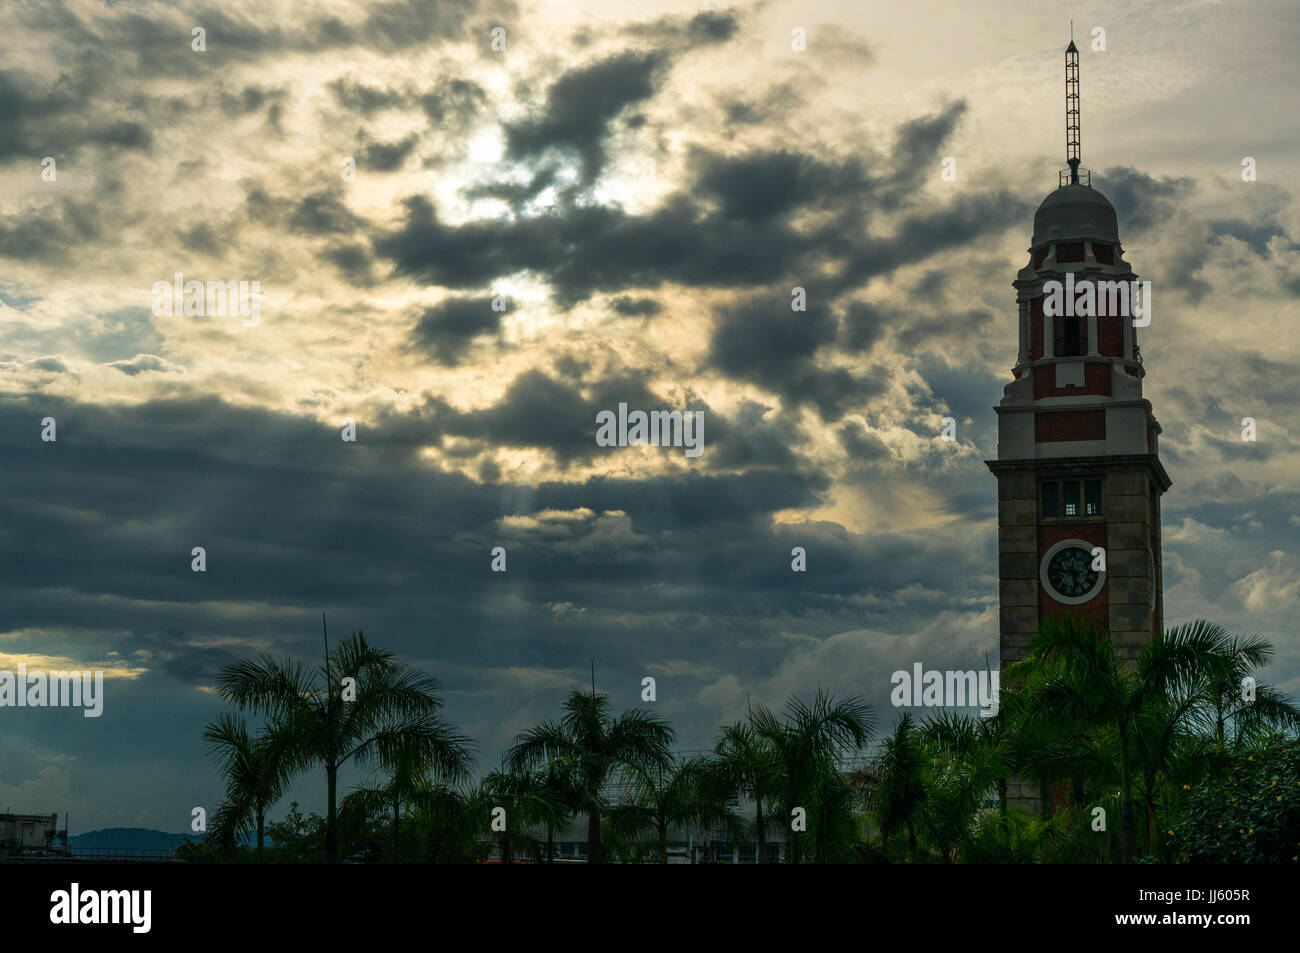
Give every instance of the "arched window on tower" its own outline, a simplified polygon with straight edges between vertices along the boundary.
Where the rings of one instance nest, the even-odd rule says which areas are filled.
[[[1054,344],[1054,352],[1056,356],[1061,357],[1080,356],[1087,352],[1084,337],[1086,333],[1086,322],[1077,316],[1063,316],[1056,316],[1055,323],[1056,334]]]
[[[1044,298],[1041,294],[1029,300],[1029,360],[1038,360],[1044,356]]]

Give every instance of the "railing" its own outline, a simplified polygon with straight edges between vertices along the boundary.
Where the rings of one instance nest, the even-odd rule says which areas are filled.
[[[1078,171],[1079,184],[1085,185],[1090,187],[1090,170],[1081,167]],[[1068,169],[1060,171],[1058,176],[1059,186],[1063,187],[1071,183],[1071,171]]]
[[[95,859],[133,861],[174,861],[178,859],[174,848],[85,848],[73,847],[67,856],[77,859]]]

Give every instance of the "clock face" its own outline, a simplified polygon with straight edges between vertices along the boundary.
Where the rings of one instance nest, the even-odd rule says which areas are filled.
[[[1046,576],[1051,588],[1061,595],[1071,598],[1083,597],[1096,587],[1100,574],[1091,568],[1093,559],[1090,551],[1077,546],[1067,546],[1058,550],[1048,561]]]

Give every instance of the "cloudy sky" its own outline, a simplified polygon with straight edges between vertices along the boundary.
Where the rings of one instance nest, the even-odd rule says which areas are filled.
[[[223,707],[210,686],[222,664],[263,650],[317,659],[323,610],[335,636],[357,628],[444,683],[447,716],[478,741],[482,765],[595,673],[618,707],[636,707],[647,674],[685,749],[702,747],[752,699],[778,705],[791,693],[862,694],[890,724],[889,674],[900,667],[971,668],[997,657],[997,599],[994,406],[1016,358],[1014,276],[1026,261],[1033,214],[1064,162],[1063,57],[1071,13],[1066,5],[983,2],[769,2],[710,8],[682,1],[238,0],[180,3],[23,0],[0,6],[0,665],[106,670],[104,716],[34,709],[0,711],[0,807],[71,814],[73,832],[111,825],[187,830],[191,807],[218,803],[221,783],[203,755],[200,730]],[[1288,2],[1092,3],[1081,21],[1083,161],[1117,209],[1128,260],[1158,290],[1142,346],[1171,489],[1163,500],[1167,625],[1202,616],[1274,640],[1278,656],[1265,678],[1300,696],[1300,444],[1296,430],[1300,256],[1300,118],[1294,108],[1300,15]],[[704,410],[706,450],[596,447],[595,414],[618,406]],[[258,281],[258,316],[165,314],[152,290],[178,273],[197,281]],[[312,774],[294,796],[320,810],[323,780]],[[490,572],[492,547],[506,547],[508,572]],[[1258,419],[1258,441],[1241,441],[1241,417]],[[793,546],[807,549],[807,573],[790,571]],[[942,417],[957,419],[957,442],[939,439]],[[206,548],[207,572],[191,572],[192,547]],[[807,311],[791,312],[793,287],[806,288]],[[1242,158],[1256,159],[1258,181],[1242,181]],[[57,441],[41,441],[43,418],[56,419]]]

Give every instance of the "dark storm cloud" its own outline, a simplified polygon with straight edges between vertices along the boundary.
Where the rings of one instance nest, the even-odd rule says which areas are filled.
[[[918,183],[965,108],[960,101],[930,117],[903,125],[894,150],[876,170],[857,158],[835,161],[784,150],[725,156],[697,148],[687,159],[692,185],[644,215],[630,215],[621,208],[573,202],[563,194],[555,214],[445,225],[431,202],[421,195],[406,198],[406,222],[374,240],[376,254],[392,260],[399,274],[448,288],[482,287],[494,278],[529,270],[547,276],[557,301],[569,305],[600,291],[620,292],[630,287],[654,288],[665,282],[720,288],[762,284],[789,277],[795,285],[829,261],[840,261],[839,275],[823,289],[833,297],[861,286],[875,276],[1025,221],[1031,208],[1006,191],[964,192],[945,204],[914,212],[901,219],[891,235],[867,237],[866,230],[880,206],[899,207],[917,202]],[[541,150],[547,141],[598,142],[603,135],[601,115],[626,99],[627,83],[612,83],[593,110],[570,101],[603,70],[649,78],[652,58],[628,54],[568,73],[551,88],[552,112],[528,125],[509,127],[513,150],[521,149],[520,129],[529,129],[526,139]],[[544,165],[527,185],[480,184],[468,190],[471,196],[496,196],[517,205],[553,182],[554,168]],[[804,211],[824,213],[816,225],[798,228],[793,221]],[[648,81],[633,87],[639,96],[652,94]]]
[[[901,219],[889,237],[864,239],[849,250],[850,256],[834,285],[838,291],[852,290],[866,285],[870,278],[928,259],[945,251],[967,245],[982,237],[998,236],[1009,228],[1022,227],[1034,208],[1024,199],[1004,189],[984,193],[962,194],[944,205],[910,213]]]
[[[1164,177],[1156,178],[1130,167],[1112,167],[1095,179],[1093,184],[1109,199],[1116,211],[1122,234],[1128,231],[1140,232],[1151,228],[1167,220],[1177,212],[1177,201],[1189,195],[1195,189],[1195,180],[1189,177]]]
[[[730,11],[704,11],[692,17],[687,26],[688,34],[694,39],[710,43],[724,42],[736,35],[739,25],[737,17]]]
[[[555,164],[546,164],[537,169],[527,182],[489,182],[476,184],[464,190],[467,199],[494,198],[507,202],[518,212],[523,204],[534,199],[543,190],[555,184],[559,166]],[[562,190],[560,194],[567,201],[569,197],[569,190]]]
[[[411,333],[412,345],[443,365],[456,365],[462,360],[475,338],[498,334],[503,312],[492,310],[492,298],[450,298],[434,306],[423,310]]]
[[[326,191],[319,191],[309,195],[298,201],[288,221],[289,227],[297,231],[315,235],[351,232],[356,230],[361,224],[361,220],[354,215],[336,194]]]
[[[710,466],[719,469],[740,469],[765,467],[793,470],[808,466],[808,462],[795,454],[793,447],[803,436],[793,415],[782,413],[755,401],[744,400],[732,416],[724,416],[705,409]]]
[[[803,93],[796,84],[788,82],[776,85],[757,93],[751,90],[743,94],[728,93],[721,97],[718,104],[727,123],[740,126],[755,125],[776,121],[805,105]]]
[[[1247,352],[1234,352],[1223,350],[1213,354],[1203,378],[1196,380],[1194,386],[1188,387],[1172,382],[1164,387],[1164,393],[1179,404],[1178,420],[1171,420],[1168,427],[1194,425],[1220,416],[1230,420],[1235,416],[1237,423],[1243,415],[1261,416],[1280,414],[1294,403],[1296,365]]]
[[[754,153],[733,157],[701,152],[695,159],[696,187],[720,203],[722,213],[729,218],[743,221],[763,219],[807,209],[818,210],[830,207],[864,193],[867,183],[867,174],[858,160],[849,160],[840,164],[831,164],[804,154],[780,151]]]
[[[974,342],[984,340],[990,334],[994,316],[989,310],[965,310],[957,313],[910,315],[896,326],[895,342],[904,353],[912,353],[922,349],[942,349],[950,354],[966,354]]]
[[[769,300],[759,300],[722,312],[711,337],[709,357],[712,365],[725,373],[775,391],[791,404],[807,403],[815,407],[824,419],[833,420],[882,392],[888,380],[882,367],[873,374],[856,374],[844,368],[820,368],[814,360],[819,351],[835,341],[840,325],[833,311],[826,304],[810,301],[806,311],[791,311],[791,298],[783,292],[774,292]]]
[[[837,325],[833,311],[822,302],[809,302],[806,311],[793,311],[790,295],[777,292],[771,296],[776,300],[759,300],[724,312],[715,328],[710,347],[710,356],[714,365],[726,372],[756,380],[775,379],[790,373],[792,366],[806,363],[818,349],[834,341]]]
[[[550,150],[572,151],[581,160],[585,182],[593,182],[605,165],[604,139],[612,122],[629,107],[651,98],[657,90],[657,77],[666,62],[661,54],[628,51],[591,64],[583,65],[561,76],[549,89],[541,114],[535,118],[506,126],[507,153],[513,158],[522,159],[541,155]]]
[[[119,78],[196,75],[228,68],[232,62],[249,62],[290,45],[289,34],[278,26],[260,24],[229,9],[188,3],[184,9],[158,6],[145,13],[126,8],[109,17],[82,20],[74,10],[55,15],[50,8],[57,5],[41,4],[47,10],[28,16],[33,24],[81,50],[90,62],[86,72],[102,79],[109,76]],[[207,53],[192,50],[192,29],[202,27],[206,32]]]
[[[724,43],[735,37],[739,31],[740,21],[737,14],[730,10],[703,11],[690,17],[682,16],[668,16],[650,22],[634,24],[623,29],[622,34],[633,39],[653,41],[657,46],[676,46],[684,43],[689,46],[706,46]]]
[[[1281,445],[1267,439],[1251,441],[1243,440],[1241,436],[1242,427],[1239,420],[1230,421],[1225,429],[1229,432],[1224,436],[1209,434],[1204,436],[1205,441],[1217,450],[1219,459],[1228,466],[1245,461],[1260,463],[1289,452],[1295,448],[1288,441]]]
[[[1248,245],[1257,256],[1264,259],[1270,258],[1269,242],[1276,237],[1284,237],[1292,250],[1300,250],[1300,246],[1291,241],[1285,229],[1275,224],[1255,225],[1239,219],[1233,219],[1210,222],[1210,236],[1207,240],[1209,244],[1218,245],[1222,236],[1229,236]]]
[[[38,167],[43,157],[52,156],[59,162],[65,162],[89,146],[110,149],[147,150],[152,143],[152,132],[141,119],[112,115],[121,111],[120,106],[110,111],[87,110],[87,101],[92,91],[64,78],[47,88],[45,82],[17,71],[0,71],[0,162],[25,160]]]
[[[852,459],[859,462],[874,462],[890,460],[891,456],[889,449],[879,438],[869,432],[857,421],[847,421],[839,430],[838,434],[842,446]]]
[[[187,249],[219,257],[226,249],[221,236],[215,228],[209,223],[200,223],[178,231],[178,237],[182,246]]]
[[[392,0],[363,5],[364,16],[345,19],[308,13],[287,25],[273,24],[209,3],[184,3],[170,8],[159,6],[145,13],[123,8],[111,17],[82,19],[77,10],[58,4],[31,4],[23,16],[30,28],[46,31],[72,47],[93,53],[97,75],[119,71],[126,76],[181,76],[226,69],[233,63],[248,62],[289,52],[310,53],[354,46],[390,53],[440,41],[464,39],[471,21],[494,17],[506,20],[514,15],[515,3],[503,0],[481,6],[476,0]],[[206,53],[191,48],[191,30],[197,26],[206,30]],[[485,24],[482,35],[485,48],[489,35]]]
[[[515,221],[481,220],[458,226],[443,225],[430,201],[419,196],[406,199],[406,221],[400,228],[375,240],[377,254],[392,260],[400,274],[449,288],[482,287],[494,278],[530,269],[547,275],[557,300],[572,304],[600,291],[621,291],[628,287],[656,287],[667,281],[703,287],[729,287],[765,281],[787,273],[808,257],[822,254],[821,232],[803,236],[781,220],[750,227],[718,217],[707,218],[686,196],[678,196],[646,216],[630,215],[617,207],[583,206],[569,208],[561,215]]]
[[[452,77],[443,79],[437,86],[419,96],[419,103],[428,117],[436,126],[454,129],[462,128],[478,115],[488,102],[486,91],[482,87],[470,80]]]
[[[34,210],[0,218],[0,257],[9,257],[46,265],[65,264],[78,248],[93,243],[102,236],[112,219],[115,194],[109,186],[95,191],[95,198],[84,200],[64,191]]]
[[[881,174],[873,184],[873,202],[882,209],[891,210],[917,202],[925,183],[936,175],[938,164],[937,160],[939,149],[953,133],[967,107],[963,99],[949,104],[934,115],[906,121],[898,128],[893,146],[888,155],[888,171]]]
[[[937,430],[921,415],[927,412],[953,416],[959,425],[956,437],[962,443],[972,443],[990,455],[997,449],[996,418],[992,408],[997,402],[1008,379],[989,372],[983,364],[967,361],[968,348],[957,339],[953,347],[915,358],[914,367],[929,388],[929,394],[915,394],[917,410],[922,412],[915,417],[915,432],[926,438],[935,437]]]
[[[601,410],[616,410],[619,403],[626,402],[630,408],[652,409],[664,406],[664,402],[647,389],[642,375],[615,375],[589,383],[583,390],[535,370],[523,373],[512,382],[499,402],[486,409],[463,412],[444,410],[437,418],[447,434],[484,441],[492,446],[534,447],[549,450],[562,462],[589,460],[597,453],[610,452],[595,445],[596,415]]]
[[[171,632],[185,631],[188,648],[200,647],[225,602],[261,601],[271,606],[295,607],[392,600],[393,610],[416,609],[427,597],[416,579],[425,572],[437,573],[438,603],[461,619],[477,616],[492,576],[483,565],[465,563],[465,541],[494,536],[496,520],[517,511],[507,500],[529,498],[527,510],[623,510],[636,533],[658,540],[664,567],[694,563],[705,552],[757,543],[771,549],[770,513],[818,504],[829,483],[822,477],[774,470],[713,477],[696,474],[643,480],[595,479],[580,483],[546,483],[534,489],[478,485],[420,463],[417,451],[432,436],[429,419],[361,426],[356,445],[343,444],[333,428],[261,411],[234,408],[215,400],[157,401],[119,410],[34,398],[0,402],[0,435],[7,459],[22,466],[0,496],[7,532],[0,537],[0,564],[11,626],[90,626],[147,633],[150,651],[165,652]],[[465,416],[454,429],[487,433],[494,441],[536,444],[547,412],[590,409],[571,392],[537,375],[524,375],[497,409]],[[596,577],[627,577],[627,569],[602,565],[600,558],[557,550],[545,559],[534,553],[526,564],[536,583],[555,583],[557,596]],[[282,629],[273,612],[242,627],[242,638],[255,639]],[[47,414],[59,420],[58,444],[41,443],[38,422]],[[190,549],[197,544],[207,547],[208,573],[190,572]],[[745,586],[743,565],[728,569],[724,587]],[[54,587],[68,591],[55,605],[41,595]],[[561,425],[548,439],[561,444],[573,435]],[[39,501],[78,499],[76,511]],[[634,381],[607,384],[619,393],[633,393]],[[30,545],[37,539],[60,539],[58,547]]]
[[[265,107],[282,107],[288,97],[288,91],[284,88],[264,87],[256,85],[249,85],[236,92],[224,91],[220,93],[218,101],[221,109],[230,116],[240,116],[258,111]]]
[[[674,404],[648,388],[643,373],[618,373],[587,379],[589,365],[573,360],[560,360],[556,366],[564,379],[557,379],[539,370],[527,371],[515,379],[498,402],[481,410],[461,411],[436,398],[430,398],[418,413],[385,418],[381,439],[402,443],[439,442],[445,435],[476,441],[475,446],[461,452],[469,455],[500,446],[537,448],[550,451],[562,462],[585,461],[621,451],[595,445],[596,415],[601,410],[616,411],[620,402],[632,409],[671,410]],[[756,402],[744,401],[733,416],[722,415],[701,402],[691,401],[686,408],[705,413],[705,439],[710,466],[721,470],[748,467],[792,468],[802,472],[809,464],[792,450],[802,437],[797,422]],[[471,325],[488,301],[474,302],[468,321]]]
[[[53,374],[76,374],[75,368],[60,355],[40,356],[25,362],[8,363],[10,367],[20,367],[24,369],[31,369]]]
[[[372,86],[348,77],[341,77],[329,83],[327,87],[341,107],[367,115],[388,108],[394,108],[406,105],[410,96],[399,90]]]
[[[239,661],[239,656],[225,648],[215,647],[182,648],[176,650],[177,643],[181,641],[172,633],[168,633],[167,642],[173,647],[173,651],[163,664],[163,671],[182,683],[198,685],[211,685],[222,668]]]
[[[842,334],[841,339],[842,346],[852,351],[865,352],[871,350],[878,341],[882,339],[886,328],[892,319],[877,306],[861,302],[851,302],[846,306],[844,316],[841,323]]]
[[[373,271],[372,260],[368,248],[364,245],[356,243],[342,243],[327,248],[321,252],[322,257],[338,269],[346,281],[357,287],[368,287],[376,281]]]
[[[635,317],[646,317],[656,315],[662,310],[662,306],[652,298],[636,298],[623,295],[615,298],[611,301],[611,306],[618,314]]]
[[[393,0],[369,6],[367,15],[358,28],[350,29],[337,25],[337,21],[330,21],[329,34],[321,39],[325,44],[359,43],[386,52],[392,52],[438,40],[460,39],[466,35],[471,21],[485,16],[498,18],[497,23],[515,19],[516,5],[506,0],[484,3],[479,0]],[[484,25],[482,36],[483,49],[487,50],[490,39],[488,27]],[[312,35],[310,27],[305,33],[308,38]]]
[[[348,75],[332,80],[327,87],[337,104],[343,108],[367,117],[387,109],[417,108],[422,110],[436,129],[445,131],[462,129],[479,114],[489,101],[486,91],[475,82],[461,77],[445,76],[423,91],[407,86],[399,88],[372,85]]]
[[[948,533],[854,534],[830,523],[773,524],[772,515],[822,505],[831,487],[826,476],[781,465],[784,421],[778,412],[747,406],[718,432],[732,431],[735,461],[767,461],[742,473],[482,485],[430,465],[419,453],[449,433],[479,434],[492,445],[590,444],[591,406],[619,397],[655,406],[634,377],[588,383],[583,393],[532,373],[517,380],[500,403],[486,411],[460,412],[434,401],[418,411],[361,423],[356,444],[343,443],[333,426],[204,397],[107,408],[44,397],[0,398],[0,457],[8,462],[0,496],[0,594],[14,650],[101,659],[109,650],[152,671],[113,684],[110,737],[54,737],[43,727],[24,736],[91,764],[112,756],[133,781],[103,777],[104,790],[163,813],[176,782],[148,774],[155,762],[216,785],[202,757],[201,726],[225,706],[190,686],[209,684],[221,664],[266,650],[313,662],[320,652],[320,611],[328,611],[331,636],[364,626],[375,642],[441,678],[448,691],[448,714],[486,745],[502,745],[556,701],[556,689],[500,677],[511,668],[575,673],[594,658],[602,681],[638,686],[647,658],[688,659],[699,674],[676,676],[684,698],[722,670],[759,683],[788,657],[790,629],[814,639],[869,624],[908,632],[919,606],[906,593],[925,591],[925,612],[960,607],[993,584],[990,543]],[[706,743],[714,730],[713,713],[689,707],[673,718],[685,747]],[[512,528],[501,519],[545,511],[589,512],[587,517]],[[490,549],[499,544],[509,549],[509,572],[490,572]],[[58,442],[41,443],[39,421],[48,414],[59,420]],[[790,572],[790,549],[808,549],[810,572]],[[190,572],[191,547],[207,549],[207,573]],[[186,794],[185,805],[220,795],[207,789]],[[712,441],[706,424],[706,453],[728,453]],[[568,603],[576,610],[559,616],[549,607]]]
[[[399,169],[418,143],[419,138],[416,133],[412,133],[400,140],[384,143],[367,143],[362,149],[362,168],[380,172],[391,172]]]

